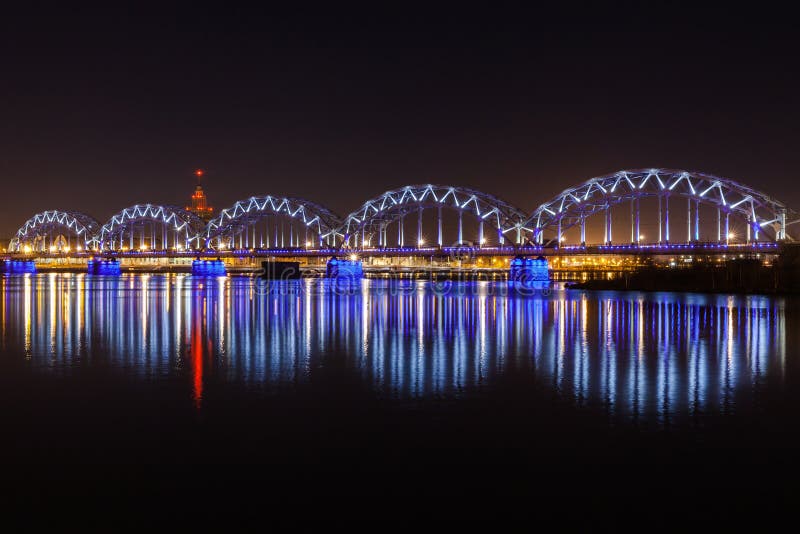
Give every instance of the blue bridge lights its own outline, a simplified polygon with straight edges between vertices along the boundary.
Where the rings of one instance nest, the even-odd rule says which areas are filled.
[[[746,242],[762,240],[782,241],[790,239],[787,227],[798,220],[798,215],[780,202],[743,184],[704,173],[664,169],[645,169],[620,172],[591,179],[575,187],[565,190],[553,199],[539,206],[524,224],[524,231],[530,240],[539,244],[559,244],[564,242],[565,233],[574,227],[579,229],[578,243],[587,243],[586,221],[595,214],[603,217],[602,243],[624,242],[638,244],[643,242],[641,201],[647,199],[655,200],[648,221],[655,219],[651,241],[661,244],[685,240],[670,233],[671,229],[670,215],[674,216],[679,209],[675,203],[685,199],[686,217],[682,226],[686,242],[701,242],[701,205],[712,213],[712,231],[716,241],[728,243],[740,236]],[[626,229],[619,238],[613,231],[612,208],[619,207],[629,202],[629,234]],[[742,237],[731,231],[731,218],[736,218],[744,223]]]
[[[533,247],[578,250],[592,243],[624,250],[655,246],[666,247],[683,244],[699,247],[792,241],[791,226],[800,220],[798,214],[770,196],[738,182],[704,173],[669,169],[644,169],[623,171],[590,179],[557,195],[529,213],[493,195],[473,189],[437,184],[410,185],[388,191],[367,201],[344,218],[318,203],[299,198],[267,195],[240,200],[206,223],[195,214],[177,206],[138,204],[118,212],[102,225],[93,217],[78,212],[55,210],[40,212],[20,226],[9,246],[9,252],[37,254],[88,254],[97,251],[156,253],[206,250],[221,251],[301,253],[305,251],[338,254],[349,250],[411,254],[445,253],[450,247],[501,251]],[[590,229],[588,220],[600,222]]]

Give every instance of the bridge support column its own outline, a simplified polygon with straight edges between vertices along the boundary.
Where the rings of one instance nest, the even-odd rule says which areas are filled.
[[[751,218],[748,216],[746,220],[747,227],[746,228],[746,243],[749,244],[751,240]]]
[[[441,206],[438,206],[437,213],[438,234],[437,241],[438,246],[441,247],[443,246],[443,242],[442,221],[442,210]]]
[[[717,210],[717,242],[720,243],[722,242],[722,237],[721,216],[721,211],[718,207]]]
[[[558,219],[557,236],[557,247],[560,247],[563,240],[562,227],[562,219],[560,218]]]
[[[463,242],[463,210],[459,210],[458,215],[458,243],[460,246]]]
[[[478,243],[479,247],[481,247],[485,244],[484,233],[484,220],[481,218],[479,221],[479,236]]]
[[[609,205],[606,205],[605,210],[605,244],[611,244],[612,240],[612,223],[610,207]]]
[[[404,215],[401,215],[401,216],[398,222],[398,239],[397,243],[399,247],[403,247],[404,245],[404,237],[403,233],[404,225]]]
[[[730,241],[731,234],[730,233],[729,221],[730,213],[726,211],[725,218],[725,239],[726,245],[728,245]]]
[[[583,212],[584,211],[581,211],[580,218],[580,234],[581,246],[585,246],[586,244],[585,221],[585,216]]]
[[[640,223],[640,200],[637,196],[636,203],[635,229],[635,241],[637,244],[641,242]]]
[[[417,232],[417,247],[421,247],[423,244],[422,229],[423,213],[423,209],[421,206],[418,211]]]
[[[781,210],[779,217],[779,233],[778,240],[785,240],[787,236],[786,235],[786,210]]]
[[[631,245],[637,242],[635,234],[635,224],[634,217],[635,199],[632,198],[630,202],[630,207],[631,241]]]
[[[663,235],[662,228],[663,215],[662,212],[662,197],[660,194],[658,197],[658,243],[661,244],[663,240],[662,233]]]
[[[665,198],[665,239],[668,244],[670,240],[670,234],[669,229],[670,231],[669,220],[669,194],[667,194]]]
[[[696,199],[695,202],[695,226],[694,224],[695,241],[700,241],[700,201]]]
[[[687,198],[687,243],[690,243],[692,240],[692,203],[691,198]]]

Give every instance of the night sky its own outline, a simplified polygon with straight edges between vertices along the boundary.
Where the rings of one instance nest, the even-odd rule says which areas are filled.
[[[730,4],[701,10],[664,3],[587,8],[570,1],[568,9],[508,10],[493,2],[471,12],[404,3],[376,10],[306,7],[293,11],[186,5],[153,9],[33,6],[27,13],[3,6],[0,18],[0,180],[3,186],[0,237],[7,239],[33,213],[47,209],[81,210],[103,221],[124,207],[141,202],[185,204],[193,188],[195,167],[207,169],[205,185],[211,203],[218,208],[255,194],[291,195],[313,199],[344,215],[371,196],[404,184],[431,182],[468,186],[494,193],[528,211],[564,189],[590,177],[628,168],[667,167],[707,171],[752,185],[800,210],[798,131],[798,66],[794,18],[780,13],[731,12]]]

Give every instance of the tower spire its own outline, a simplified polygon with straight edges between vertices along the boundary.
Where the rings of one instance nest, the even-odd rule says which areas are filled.
[[[208,206],[206,197],[201,184],[201,179],[206,172],[202,169],[195,169],[194,174],[197,181],[195,190],[191,198],[191,206],[187,206],[186,210],[196,214],[203,220],[207,222],[213,217],[213,207]]]

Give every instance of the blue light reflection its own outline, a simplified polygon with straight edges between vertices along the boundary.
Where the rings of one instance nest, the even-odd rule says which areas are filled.
[[[526,380],[578,406],[604,410],[610,417],[665,426],[708,413],[730,413],[751,400],[768,381],[782,383],[785,374],[787,300],[773,297],[609,292],[586,293],[556,291],[546,296],[502,292],[502,282],[455,283],[441,287],[426,281],[358,280],[345,290],[334,280],[316,279],[272,282],[268,292],[251,278],[174,275],[128,275],[42,274],[0,278],[0,343],[6,358],[20,357],[38,371],[66,375],[88,368],[101,368],[149,380],[183,379],[199,407],[209,389],[222,382],[265,391],[307,383],[334,359],[353,371],[375,394],[393,399],[460,398],[510,380]]]

